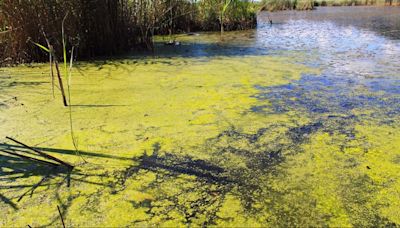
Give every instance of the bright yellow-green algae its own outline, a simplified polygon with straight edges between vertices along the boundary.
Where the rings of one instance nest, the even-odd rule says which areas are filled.
[[[128,180],[125,189],[117,194],[109,194],[114,190],[103,186],[114,181],[113,175],[104,176],[104,173],[122,170],[132,163],[131,158],[140,156],[146,151],[151,152],[154,144],[159,143],[162,150],[191,155],[200,158],[206,158],[211,155],[200,148],[206,140],[233,126],[246,132],[252,132],[263,126],[281,121],[288,122],[288,115],[273,115],[266,117],[249,111],[251,106],[256,104],[257,100],[251,96],[256,93],[255,85],[277,85],[287,83],[291,80],[299,79],[302,73],[313,71],[299,65],[288,64],[286,59],[256,56],[237,57],[150,59],[92,64],[79,64],[74,71],[72,82],[72,112],[75,134],[81,154],[89,163],[84,165],[79,157],[75,155],[70,136],[68,109],[62,107],[58,89],[53,100],[47,65],[2,69],[1,75],[5,85],[2,89],[2,98],[7,106],[1,110],[1,139],[8,135],[33,146],[68,150],[69,155],[61,152],[52,154],[73,163],[80,164],[77,168],[82,175],[72,175],[71,187],[62,186],[37,188],[32,196],[27,196],[17,203],[17,211],[3,204],[1,208],[7,211],[2,221],[2,226],[44,225],[58,222],[57,217],[56,204],[68,206],[68,211],[65,216],[68,224],[75,225],[101,225],[116,226],[127,225],[136,223],[172,225],[185,224],[181,211],[173,211],[164,216],[174,218],[166,220],[161,214],[150,215],[145,207],[134,208],[133,204],[152,199],[162,192],[179,192],[182,185],[190,185],[190,175],[184,175],[180,178],[163,184],[159,189],[151,189],[147,192],[137,191],[138,187],[142,187],[156,178],[155,174],[147,172],[140,175],[140,180]],[[7,178],[1,178],[5,186],[12,186],[22,184],[31,185],[40,181],[41,177],[19,178],[9,184]],[[15,188],[2,190],[2,194],[15,201],[26,189]],[[48,183],[62,184],[62,177],[52,178]],[[201,225],[205,217],[196,222]]]
[[[297,127],[310,125],[314,120],[301,111],[273,114],[251,112],[250,108],[261,104],[253,95],[259,93],[254,85],[267,86],[283,85],[300,78],[302,73],[318,73],[317,70],[290,63],[294,59],[263,56],[239,56],[235,57],[167,58],[114,61],[77,64],[72,81],[73,125],[80,153],[88,163],[75,154],[70,135],[68,108],[63,108],[57,90],[56,99],[52,98],[47,65],[1,69],[1,98],[5,105],[0,108],[0,137],[11,136],[35,147],[59,149],[44,151],[78,165],[71,175],[71,186],[67,188],[65,174],[50,178],[34,191],[17,202],[19,197],[42,179],[45,167],[32,171],[32,177],[21,172],[1,175],[0,195],[12,202],[0,202],[2,213],[1,226],[30,226],[61,225],[56,206],[61,206],[67,226],[110,226],[151,225],[174,226],[196,225],[239,226],[328,226],[376,225],[380,222],[399,223],[399,162],[400,132],[398,127],[384,126],[369,120],[355,126],[355,140],[348,142],[342,132],[330,133],[316,130],[307,135],[295,135],[300,142],[294,141],[291,131]],[[188,156],[196,167],[196,161],[209,161],[210,169],[217,167],[224,170],[221,175],[202,178],[193,173],[173,172],[174,165],[187,162]],[[257,167],[263,151],[274,151],[281,149],[285,161],[267,163],[267,167]],[[160,154],[155,160],[148,159],[149,163],[141,162],[140,157],[145,154],[149,156]],[[164,161],[165,168],[150,169],[153,162]],[[13,162],[3,158],[1,162],[12,167]],[[13,170],[2,165],[2,173]],[[326,121],[324,128],[336,124]],[[247,151],[255,157],[247,157]]]

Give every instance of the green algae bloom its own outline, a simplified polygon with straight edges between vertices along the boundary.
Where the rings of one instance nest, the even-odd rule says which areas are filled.
[[[228,55],[143,57],[135,60],[129,59],[77,63],[74,69],[71,89],[73,126],[79,152],[76,153],[70,137],[69,109],[62,107],[59,97],[52,98],[47,64],[0,69],[0,138],[11,136],[45,152],[76,165],[72,173],[22,161],[11,156],[0,156],[0,208],[2,212],[0,226],[61,226],[57,208],[59,204],[67,226],[205,226],[283,226],[371,226],[399,224],[400,159],[399,154],[400,142],[399,115],[387,115],[398,106],[381,108],[373,98],[362,106],[350,106],[342,100],[360,102],[366,95],[393,104],[399,96],[379,91],[370,91],[359,85],[351,88],[338,82],[335,88],[348,88],[339,94],[318,89],[323,73],[320,69],[301,63],[308,58],[306,53],[286,51],[275,55]],[[0,148],[20,150],[16,145],[3,141]],[[83,162],[79,154],[88,162]]]

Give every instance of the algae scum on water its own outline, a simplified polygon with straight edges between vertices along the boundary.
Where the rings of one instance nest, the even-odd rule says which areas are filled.
[[[72,173],[25,161],[4,154],[0,155],[0,226],[61,226],[57,204],[67,226],[221,226],[395,226],[400,224],[400,89],[399,69],[389,63],[387,69],[372,70],[357,74],[360,66],[337,68],[331,61],[342,61],[331,57],[326,53],[297,50],[270,50],[257,47],[261,42],[251,43],[267,31],[276,32],[275,28],[260,28],[258,32],[226,33],[228,43],[215,41],[216,34],[203,34],[197,37],[185,38],[182,46],[171,48],[153,57],[132,58],[76,64],[73,71],[71,91],[73,127],[79,153],[75,152],[70,133],[69,109],[63,107],[57,89],[56,98],[52,96],[48,65],[35,65],[0,69],[0,139],[10,136],[52,155],[76,165]],[[0,149],[23,150],[20,146],[1,140]],[[379,38],[364,30],[363,35],[371,39]],[[246,41],[240,44],[233,42],[239,38]],[[283,42],[286,34],[275,42]],[[213,41],[196,43],[207,38]],[[352,59],[360,56],[345,55]]]

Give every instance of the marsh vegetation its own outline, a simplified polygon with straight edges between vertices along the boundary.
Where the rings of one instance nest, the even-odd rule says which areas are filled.
[[[137,0],[120,0],[116,1],[106,0],[87,1],[69,0],[56,1],[4,0],[0,2],[0,23],[1,29],[0,44],[3,48],[0,57],[1,63],[28,63],[34,61],[44,61],[48,59],[47,55],[33,45],[30,41],[46,45],[47,38],[54,47],[54,53],[61,55],[62,51],[61,30],[61,23],[68,12],[68,18],[65,22],[65,33],[68,34],[67,48],[76,47],[76,55],[79,59],[128,53],[129,51],[148,50],[153,50],[153,36],[157,34],[172,34],[198,31],[227,30],[240,30],[254,28],[256,24],[256,6],[248,1],[226,0],[205,0],[201,1],[173,0],[155,0],[151,1]]]

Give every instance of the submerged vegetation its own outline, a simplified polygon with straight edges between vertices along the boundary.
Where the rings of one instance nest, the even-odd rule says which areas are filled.
[[[224,7],[228,0],[206,0],[198,1],[176,0],[154,0],[150,1],[136,0],[100,0],[90,1],[66,0],[58,1],[2,0],[0,4],[0,25],[2,29],[0,36],[0,44],[3,48],[0,57],[1,62],[19,63],[35,61],[46,61],[47,57],[42,51],[37,49],[29,40],[43,44],[47,37],[54,46],[55,53],[62,53],[61,31],[60,25],[67,12],[69,16],[65,24],[65,29],[68,36],[68,47],[76,46],[76,54],[80,59],[92,57],[125,53],[130,50],[147,49],[153,49],[153,35],[158,34],[166,34],[188,32],[200,30],[218,30],[222,28],[226,30],[232,30],[254,28],[256,21],[255,9],[249,1],[229,0],[229,4]],[[225,11],[222,22],[220,16],[222,11]]]

